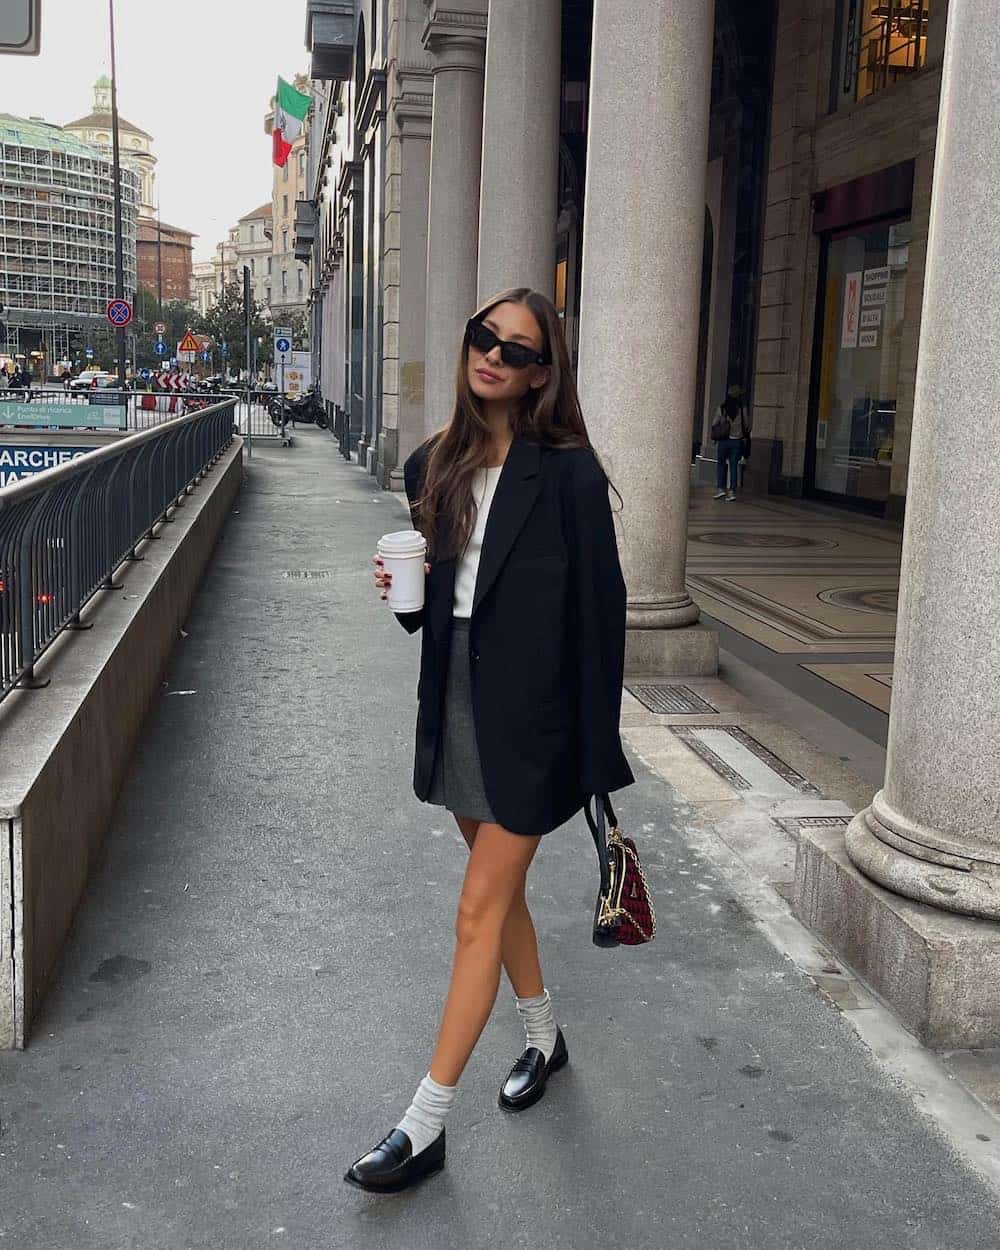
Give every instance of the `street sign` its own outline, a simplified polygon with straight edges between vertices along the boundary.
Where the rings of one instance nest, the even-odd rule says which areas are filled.
[[[203,363],[208,363],[211,359],[212,352],[208,350],[205,350],[200,353],[200,357]]]
[[[274,333],[274,350],[276,363],[289,363],[292,347],[292,328],[276,327]]]
[[[116,328],[123,328],[131,322],[133,313],[131,304],[123,299],[114,299],[107,304],[106,314],[109,322]]]
[[[200,349],[200,344],[192,331],[188,330],[181,341],[178,345],[178,352],[190,353],[192,352],[197,353]]]
[[[230,349],[228,343],[222,342],[220,346],[220,353],[223,359],[228,359],[230,355]]]
[[[0,54],[38,55],[40,50],[41,0],[4,0],[0,7]]]
[[[139,371],[139,375],[143,381],[149,381],[152,376],[152,371],[148,368],[143,368]]]
[[[161,357],[167,354],[168,350],[167,344],[161,340],[154,343],[153,347],[154,353]]]
[[[87,360],[92,360],[94,357],[94,349],[91,347],[87,347],[84,354]]]
[[[155,334],[159,336],[165,334],[167,329],[166,324],[161,321],[154,323],[153,329]]]

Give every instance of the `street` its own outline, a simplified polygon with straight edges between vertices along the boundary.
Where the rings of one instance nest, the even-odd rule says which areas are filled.
[[[347,1187],[344,1168],[395,1124],[428,1064],[449,967],[465,848],[447,812],[419,803],[410,786],[418,649],[375,595],[369,561],[380,533],[407,526],[401,502],[343,459],[329,434],[299,429],[293,448],[255,444],[247,479],[171,664],[58,971],[25,1053],[0,1053],[0,1241],[20,1250],[343,1248],[586,1250],[611,1244],[637,1250],[874,1247],[884,1250],[969,1250],[996,1246],[1000,1203],[922,1116],[836,1011],[769,944],[714,868],[685,842],[686,802],[632,755],[637,784],[618,796],[619,817],[639,843],[658,907],[658,938],[641,949],[598,950],[590,942],[597,862],[582,816],[543,839],[528,884],[547,982],[571,1057],[532,1111],[507,1117],[496,1106],[497,1089],[524,1043],[507,978],[448,1120],[448,1166],[415,1191],[381,1199]]]

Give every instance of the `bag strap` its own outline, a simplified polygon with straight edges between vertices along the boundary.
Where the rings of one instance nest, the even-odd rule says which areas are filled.
[[[610,889],[610,869],[608,856],[606,820],[610,822],[612,828],[617,827],[617,820],[608,794],[593,795],[594,812],[592,816],[590,805],[592,797],[588,797],[584,805],[584,813],[593,838],[599,859],[602,894],[607,895]]]

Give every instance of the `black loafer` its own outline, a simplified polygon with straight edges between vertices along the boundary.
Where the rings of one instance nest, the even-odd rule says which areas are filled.
[[[511,1111],[519,1111],[531,1106],[543,1096],[549,1075],[565,1065],[568,1060],[568,1053],[561,1029],[557,1029],[557,1036],[554,1049],[549,1061],[545,1062],[543,1052],[536,1047],[529,1047],[515,1063],[501,1089],[498,1100],[499,1107]]]
[[[344,1180],[358,1187],[375,1192],[396,1192],[404,1189],[442,1168],[445,1162],[445,1132],[444,1127],[436,1139],[416,1156],[412,1155],[412,1143],[405,1132],[396,1127],[377,1145],[355,1162],[345,1174]]]

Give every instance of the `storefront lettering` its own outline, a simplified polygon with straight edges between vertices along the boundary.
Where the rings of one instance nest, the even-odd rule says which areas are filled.
[[[841,345],[843,349],[851,349],[857,347],[859,327],[859,308],[862,272],[848,273],[845,277],[845,287]]]
[[[0,488],[20,480],[84,455],[91,449],[85,448],[59,448],[39,446],[15,445],[0,446]]]

